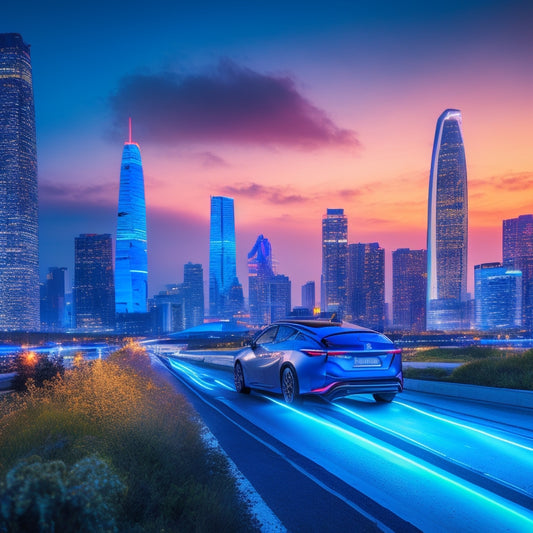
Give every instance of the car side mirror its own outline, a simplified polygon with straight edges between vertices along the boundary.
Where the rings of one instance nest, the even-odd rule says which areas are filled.
[[[250,348],[253,350],[255,350],[256,346],[257,346],[255,341],[252,339],[249,344]]]

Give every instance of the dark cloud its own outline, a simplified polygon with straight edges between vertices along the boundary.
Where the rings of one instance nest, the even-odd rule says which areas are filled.
[[[41,181],[39,185],[39,197],[40,205],[47,206],[77,206],[84,207],[88,205],[111,205],[115,206],[118,200],[118,183],[101,184],[86,186],[75,184],[65,184],[53,183]]]
[[[250,198],[263,200],[275,204],[281,204],[302,203],[307,202],[311,199],[301,195],[292,193],[287,190],[287,188],[271,187],[264,186],[256,183],[250,182],[252,183],[238,183],[234,185],[227,185],[222,188],[223,193],[232,196]]]
[[[236,64],[229,60],[222,60],[214,71],[207,73],[182,75],[168,73],[131,75],[122,79],[117,90],[110,98],[110,104],[116,130],[123,132],[128,116],[134,117],[136,130],[143,143],[150,142],[169,145],[185,142],[221,142],[245,144],[285,145],[309,149],[331,146],[335,147],[358,148],[359,142],[354,132],[337,126],[324,111],[315,106],[298,91],[291,77],[262,74]]]
[[[229,165],[224,159],[217,155],[211,152],[203,152],[196,154],[197,159],[198,159],[203,167],[208,168],[213,168],[228,167]]]

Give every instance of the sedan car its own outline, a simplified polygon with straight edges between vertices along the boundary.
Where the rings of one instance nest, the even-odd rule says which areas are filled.
[[[331,400],[352,394],[369,393],[379,402],[391,402],[396,394],[403,390],[403,383],[401,350],[397,349],[391,340],[381,333],[351,324],[319,320],[282,320],[274,323],[262,330],[252,341],[249,347],[244,348],[234,358],[234,380],[236,391],[247,394],[253,388],[282,394],[286,403],[292,403],[301,395],[317,395]]]

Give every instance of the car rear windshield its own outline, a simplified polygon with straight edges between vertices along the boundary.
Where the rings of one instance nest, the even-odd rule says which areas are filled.
[[[345,348],[349,348],[357,350],[389,350],[393,348],[393,342],[385,336],[378,333],[364,332],[347,332],[345,333],[338,333],[326,336],[323,340],[327,347]]]

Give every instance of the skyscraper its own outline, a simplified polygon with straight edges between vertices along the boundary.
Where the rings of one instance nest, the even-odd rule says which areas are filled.
[[[460,110],[448,109],[442,113],[437,122],[431,162],[428,203],[427,256],[428,265],[427,308],[426,326],[428,330],[458,330],[466,327],[467,273],[468,213],[466,162],[462,132],[462,118]]]
[[[252,249],[248,254],[249,297],[250,317],[250,323],[259,326],[269,324],[271,315],[270,304],[270,290],[269,285],[274,275],[272,265],[271,243],[263,235],[259,235]]]
[[[35,331],[39,329],[40,317],[38,247],[38,194],[35,121],[30,48],[18,33],[0,34],[0,331]]]
[[[220,318],[231,315],[231,311],[228,299],[231,289],[237,280],[236,269],[236,250],[234,208],[234,200],[228,197],[214,196],[211,200],[210,227],[210,253],[209,276],[209,311],[211,316]]]
[[[112,240],[110,234],[83,234],[75,239],[75,274],[74,293],[76,328],[85,331],[109,331],[115,328],[115,297],[113,273],[112,250]]]
[[[130,119],[129,141],[124,144],[121,167],[115,261],[115,308],[117,314],[147,313],[147,241],[145,196],[143,170],[139,145],[131,141],[131,121]]]
[[[376,243],[358,243],[348,245],[347,307],[347,316],[353,321],[363,326],[378,330],[383,332],[385,319],[385,250]]]
[[[46,279],[42,287],[41,300],[41,330],[55,332],[62,331],[68,327],[67,310],[67,299],[66,299],[68,287],[68,272],[66,267],[50,267]]]
[[[392,296],[393,314],[393,324],[395,329],[418,332],[425,330],[426,320],[427,264],[427,255],[426,250],[411,250],[407,248],[392,251],[392,270],[393,292]]]
[[[516,218],[503,221],[503,237],[502,242],[503,262],[504,266],[522,272],[522,326],[529,331],[533,331],[533,214],[523,215]]]
[[[475,293],[476,327],[483,331],[494,331],[520,328],[522,316],[522,273],[504,266],[500,263],[487,263],[474,266],[475,284]]]
[[[328,209],[322,220],[322,265],[321,288],[321,311],[326,312],[338,312],[338,318],[342,318],[346,306],[348,245],[348,223],[343,209]]]
[[[308,281],[302,286],[301,291],[301,297],[302,307],[308,310],[310,314],[313,314],[315,306],[315,281]]]
[[[194,264],[190,262],[184,265],[184,274],[183,291],[185,295],[184,305],[185,325],[186,329],[203,324],[204,320],[204,296],[203,273],[203,269],[201,264]]]
[[[291,281],[287,276],[279,274],[274,276],[269,283],[270,322],[273,322],[288,317],[291,311]]]

